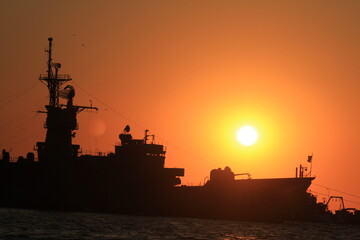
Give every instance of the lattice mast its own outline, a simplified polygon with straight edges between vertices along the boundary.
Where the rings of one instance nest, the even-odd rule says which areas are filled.
[[[48,53],[48,67],[47,74],[44,74],[40,75],[40,80],[45,83],[48,88],[49,92],[49,106],[54,107],[59,107],[59,96],[60,86],[64,84],[64,83],[72,80],[69,74],[58,74],[59,67],[60,69],[62,64],[58,63],[53,63],[52,60],[52,43],[53,39],[50,37],[49,39],[48,37],[49,44],[49,48],[44,51]]]

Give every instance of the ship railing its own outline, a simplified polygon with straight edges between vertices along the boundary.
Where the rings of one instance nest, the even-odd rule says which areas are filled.
[[[19,159],[19,157],[10,157],[9,162],[12,163],[17,163]],[[38,162],[38,158],[34,158],[34,162]]]
[[[53,80],[68,81],[72,80],[72,79],[69,74],[58,74],[56,80],[55,78],[51,78],[49,79],[47,74],[41,74],[39,78],[39,79],[44,80]]]
[[[80,152],[80,156],[85,155],[100,156],[106,156],[112,152],[110,151],[104,152],[96,150],[92,151],[93,150],[83,150]]]
[[[249,173],[242,173],[238,174],[234,174],[235,177],[242,176],[240,177],[245,176],[248,178],[246,179],[251,179],[251,174]]]

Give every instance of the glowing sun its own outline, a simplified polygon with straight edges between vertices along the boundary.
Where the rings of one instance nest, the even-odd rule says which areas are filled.
[[[256,130],[253,127],[249,126],[244,126],[239,129],[237,133],[237,139],[242,145],[249,146],[255,143],[257,139],[258,135]]]

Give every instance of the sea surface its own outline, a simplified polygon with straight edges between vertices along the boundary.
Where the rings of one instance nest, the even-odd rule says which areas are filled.
[[[236,239],[248,240],[277,239],[284,239],[288,240],[299,239],[360,239],[360,226],[316,223],[288,222],[290,223],[260,223],[214,220],[202,219],[180,218],[149,217],[75,212],[62,212],[29,210],[0,208],[0,239],[24,240],[33,239],[142,239]]]

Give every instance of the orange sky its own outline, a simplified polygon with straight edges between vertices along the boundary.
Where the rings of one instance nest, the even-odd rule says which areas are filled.
[[[229,166],[237,173],[250,172],[254,178],[271,177],[291,177],[295,175],[295,167],[306,162],[307,155],[314,154],[313,172],[317,177],[315,183],[360,196],[359,180],[360,158],[359,134],[360,110],[360,50],[360,1],[209,1],[37,1],[14,1],[0,0],[1,45],[0,63],[0,148],[12,149],[11,156],[25,155],[37,142],[45,139],[43,124],[46,115],[35,112],[47,104],[47,89],[38,79],[38,74],[46,72],[46,55],[44,51],[49,36],[54,37],[54,61],[62,63],[61,72],[71,74],[76,92],[75,104],[88,105],[91,100],[100,110],[97,114],[84,112],[79,115],[79,129],[75,143],[80,143],[84,151],[112,151],[119,134],[126,124],[131,124],[134,137],[142,138],[145,127],[157,136],[156,141],[167,145],[167,167],[185,167],[184,184],[200,184],[213,168]],[[244,124],[254,126],[259,132],[259,140],[254,146],[244,147],[236,143],[236,130]],[[334,195],[341,194],[314,185],[313,190]],[[360,202],[358,198],[351,197],[351,201]]]

